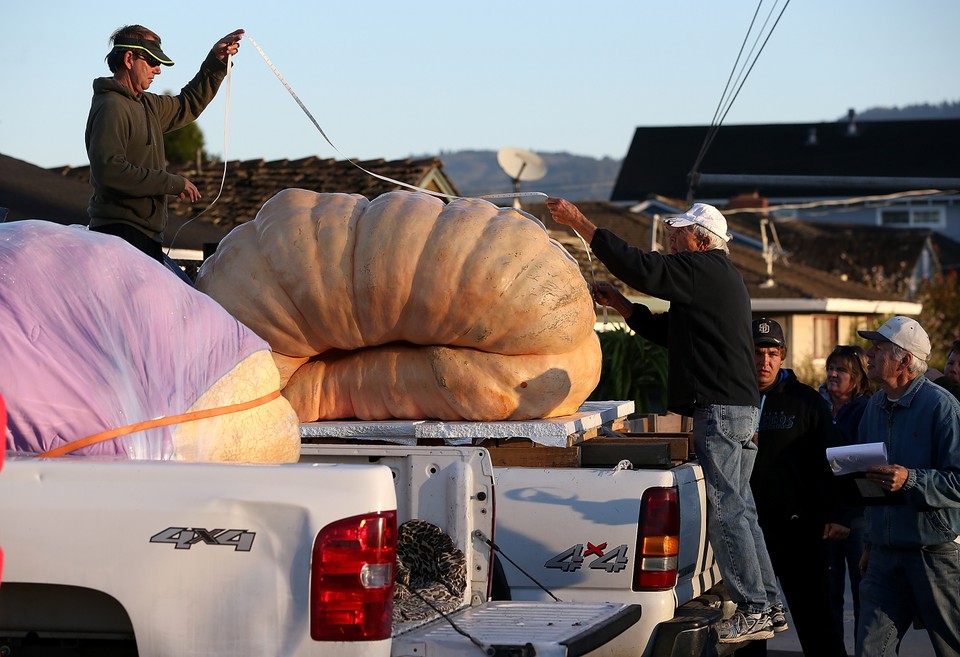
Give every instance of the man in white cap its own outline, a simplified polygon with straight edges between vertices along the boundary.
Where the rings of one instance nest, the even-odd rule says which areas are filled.
[[[875,331],[858,331],[860,336],[873,342],[867,353],[867,375],[881,390],[870,399],[858,430],[861,442],[885,442],[889,465],[870,468],[866,476],[891,493],[892,504],[872,506],[866,509],[866,549],[861,560],[860,615],[857,637],[858,656],[896,655],[902,638],[916,617],[924,624],[937,655],[960,655],[960,426],[960,403],[949,393],[923,376],[931,348],[928,336],[917,321],[897,315]]]
[[[750,480],[757,451],[753,439],[759,422],[759,396],[754,366],[750,300],[743,279],[729,258],[727,223],[721,212],[709,205],[696,203],[683,215],[666,218],[672,254],[646,252],[631,246],[608,230],[596,227],[572,203],[553,197],[546,202],[555,222],[570,226],[589,243],[593,251],[615,276],[634,289],[670,302],[670,311],[655,315],[645,306],[631,303],[608,283],[594,287],[596,302],[615,308],[636,333],[669,349],[668,409],[693,418],[694,440],[707,488],[708,513],[707,533],[715,553],[728,594],[737,605],[737,612],[719,625],[719,639],[723,644],[773,638],[772,607],[780,604],[775,576],[759,525]]]

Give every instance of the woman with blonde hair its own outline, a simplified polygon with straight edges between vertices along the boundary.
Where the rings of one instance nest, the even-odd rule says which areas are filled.
[[[873,392],[872,383],[867,379],[865,350],[857,345],[837,345],[826,359],[826,378],[819,391],[830,407],[832,417],[843,445],[859,443],[857,430],[866,405]],[[843,618],[845,579],[848,571],[852,594],[855,618],[859,619],[859,587],[861,576],[859,569],[859,561],[863,551],[863,542],[865,526],[862,508],[850,508],[849,526],[851,531],[846,539],[825,542],[828,571],[828,597],[831,611],[841,637],[843,636]]]

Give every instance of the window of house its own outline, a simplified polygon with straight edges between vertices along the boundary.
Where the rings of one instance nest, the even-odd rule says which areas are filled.
[[[838,316],[833,316],[822,315],[813,317],[814,344],[812,357],[815,359],[825,359],[838,343]]]
[[[912,217],[912,223],[920,225],[930,225],[935,226],[941,224],[943,215],[942,208],[938,209],[918,209],[913,212]]]
[[[883,226],[900,227],[920,226],[925,227],[945,227],[945,208],[925,206],[921,207],[910,207],[900,206],[898,207],[887,207],[878,209],[878,224]]]

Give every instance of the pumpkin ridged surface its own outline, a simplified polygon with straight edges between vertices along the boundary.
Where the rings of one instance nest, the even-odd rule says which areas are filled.
[[[265,204],[255,220],[233,230],[201,270],[196,284],[272,346],[286,396],[304,421],[350,417],[365,419],[408,418],[491,420],[549,417],[574,411],[596,386],[600,370],[600,346],[593,329],[595,315],[590,294],[574,260],[532,216],[480,200],[461,199],[448,204],[423,193],[391,192],[369,201],[360,195],[324,194],[291,188],[279,193]]]

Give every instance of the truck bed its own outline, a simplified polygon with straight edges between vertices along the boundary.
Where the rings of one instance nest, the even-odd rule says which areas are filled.
[[[328,439],[347,439],[359,441],[382,441],[405,445],[427,444],[431,442],[450,445],[477,445],[484,441],[503,439],[524,439],[543,446],[564,448],[574,446],[598,434],[602,427],[618,430],[624,428],[624,422],[634,409],[634,401],[599,401],[584,403],[575,414],[553,418],[522,421],[476,422],[460,421],[454,422],[433,420],[331,421],[308,422],[301,424],[301,437],[306,442]]]
[[[641,613],[640,606],[609,603],[540,603],[501,601],[463,610],[450,621],[440,619],[394,638],[393,657],[419,657],[477,655],[479,648],[489,655],[505,655],[534,654],[540,657],[563,657],[631,654],[633,641],[630,630],[636,625]]]
[[[630,631],[637,635],[633,654],[652,655],[690,648],[692,654],[715,649],[716,637],[711,628],[720,617],[718,604],[705,602],[720,581],[719,569],[706,536],[706,491],[701,467],[694,457],[689,427],[680,416],[665,416],[658,426],[646,418],[641,432],[629,418],[633,402],[586,402],[573,416],[518,422],[441,422],[437,421],[317,422],[301,425],[303,442],[328,442],[361,446],[376,443],[400,443],[407,454],[453,443],[486,448],[496,481],[496,536],[494,542],[514,602],[523,601],[551,605],[551,598],[588,605],[615,602],[642,608],[642,619]],[[640,532],[648,492],[656,496],[675,495],[676,528],[665,545],[679,546],[662,562],[674,579],[663,586],[655,576],[638,581],[637,569],[656,571],[661,559],[640,552],[645,540]],[[424,630],[414,636],[427,645],[442,644],[451,629]]]

